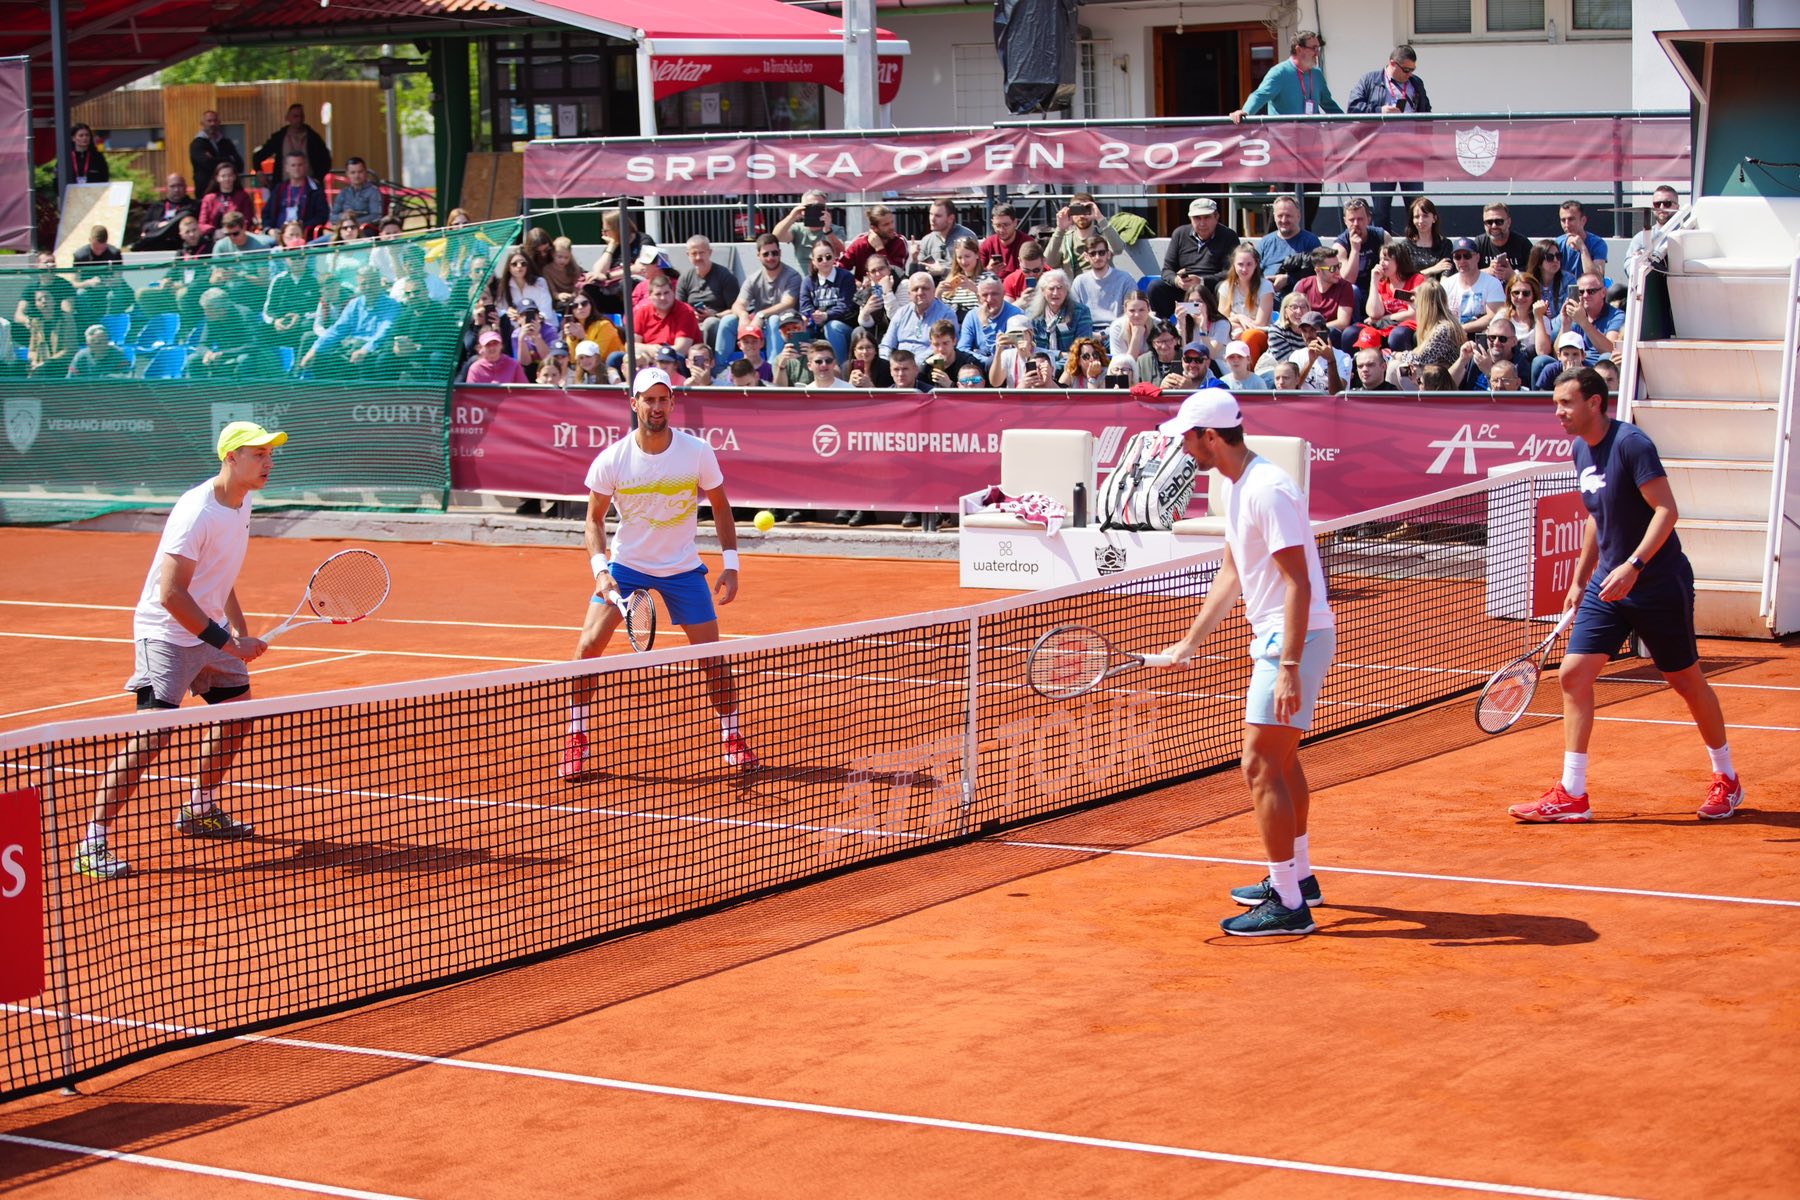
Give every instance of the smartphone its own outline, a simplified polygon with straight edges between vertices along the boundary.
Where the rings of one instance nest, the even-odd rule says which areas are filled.
[[[1177,314],[1196,317],[1200,316],[1203,308],[1199,302],[1189,301],[1181,301],[1176,303],[1175,310]]]
[[[806,228],[815,230],[822,229],[827,206],[821,202],[805,206],[802,215],[802,223]]]
[[[1130,389],[1132,377],[1129,373],[1109,373],[1104,378],[1106,388],[1123,389]]]
[[[1069,206],[1069,211],[1072,216],[1081,215],[1091,215],[1094,211],[1093,205],[1083,202],[1073,203]]]
[[[1393,294],[1396,299],[1407,300],[1412,300],[1414,297],[1414,292],[1409,289],[1394,289]]]

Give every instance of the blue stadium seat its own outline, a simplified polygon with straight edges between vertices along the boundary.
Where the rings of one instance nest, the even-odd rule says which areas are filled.
[[[116,313],[101,317],[98,323],[106,329],[110,341],[116,345],[124,344],[130,324],[130,317],[128,313]]]
[[[158,314],[150,319],[139,332],[135,345],[138,351],[148,354],[174,343],[180,326],[179,312],[170,311]]]
[[[296,353],[295,348],[288,346],[276,346],[282,374],[292,374],[296,359]]]
[[[156,351],[143,375],[143,379],[170,379],[182,377],[189,351],[185,348],[178,346],[164,346]]]

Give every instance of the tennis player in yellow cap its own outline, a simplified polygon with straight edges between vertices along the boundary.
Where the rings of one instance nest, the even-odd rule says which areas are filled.
[[[234,588],[248,548],[251,494],[268,485],[275,451],[288,437],[250,422],[234,422],[223,427],[217,445],[219,473],[181,495],[169,515],[134,614],[135,670],[124,689],[135,694],[138,711],[178,708],[189,692],[212,704],[249,698],[248,664],[266,651],[265,642],[251,636]],[[111,851],[110,828],[166,742],[167,732],[135,736],[110,764],[98,792],[93,816],[76,855],[77,872],[108,881],[130,874],[130,865]],[[207,726],[196,783],[174,822],[185,836],[231,839],[249,836],[252,826],[233,818],[216,803],[215,793],[241,746],[247,726],[242,722],[227,722]]]

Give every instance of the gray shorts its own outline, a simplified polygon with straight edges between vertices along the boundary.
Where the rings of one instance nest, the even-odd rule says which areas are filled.
[[[147,638],[135,642],[135,669],[124,690],[135,693],[148,687],[155,699],[171,706],[179,706],[189,692],[203,698],[220,689],[246,689],[250,682],[246,663],[223,650],[204,643],[192,646],[179,645],[159,639]]]

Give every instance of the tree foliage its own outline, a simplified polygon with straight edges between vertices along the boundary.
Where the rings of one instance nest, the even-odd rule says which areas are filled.
[[[373,48],[365,46],[307,46],[220,46],[163,70],[160,74],[161,82],[167,85],[202,83],[241,83],[268,80],[351,80],[367,78],[371,71],[354,60],[372,56]]]

